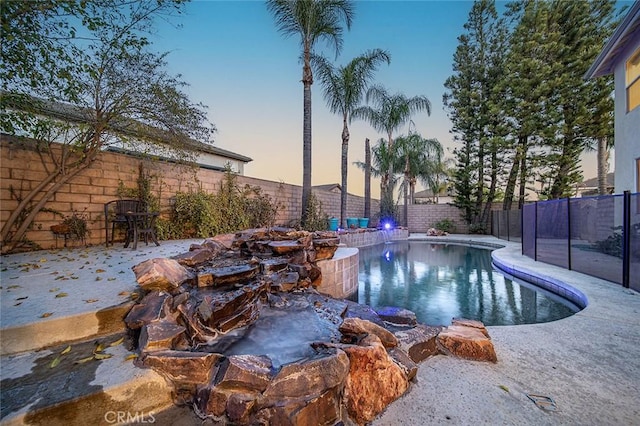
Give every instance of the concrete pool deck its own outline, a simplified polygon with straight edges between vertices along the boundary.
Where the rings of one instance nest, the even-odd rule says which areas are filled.
[[[544,324],[488,327],[498,358],[498,364],[487,364],[437,356],[421,362],[416,381],[405,395],[390,405],[373,425],[480,424],[533,425],[640,424],[640,294],[609,282],[535,261],[520,254],[520,245],[486,236],[456,235],[445,237],[427,237],[423,234],[412,234],[409,240],[425,240],[442,243],[486,244],[505,247],[494,251],[494,259],[499,263],[534,276],[568,284],[586,297],[589,306],[571,317]],[[99,312],[107,312],[126,305],[128,295],[137,288],[131,267],[149,258],[171,256],[185,251],[198,240],[162,241],[160,247],[140,245],[137,251],[122,248],[121,243],[107,249],[103,246],[27,253],[0,257],[0,321],[3,354],[45,347],[48,339],[71,340],[84,338],[100,331]],[[539,409],[526,394],[546,395],[555,401],[557,408],[554,412]],[[177,410],[166,422],[173,422],[180,416],[180,424],[201,424],[186,410]],[[11,357],[2,357],[1,376],[15,374],[5,362]],[[32,348],[25,347],[21,340],[28,340]]]

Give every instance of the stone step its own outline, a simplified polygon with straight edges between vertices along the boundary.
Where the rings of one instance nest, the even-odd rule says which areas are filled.
[[[1,357],[0,425],[62,425],[66,426],[100,424],[152,423],[156,420],[154,416],[172,407],[171,389],[160,375],[150,369],[138,368],[128,356],[133,353],[126,349],[127,341],[118,343],[125,333],[118,333],[94,339],[51,347],[46,349]],[[101,343],[104,349],[96,351],[96,343]],[[97,352],[99,359],[84,360],[93,357]]]
[[[123,319],[135,302],[129,301],[112,306],[108,306],[98,310],[89,310],[82,312],[77,312],[67,315],[53,315],[44,319],[37,317],[33,321],[21,323],[3,328],[0,332],[2,337],[0,341],[0,356],[3,356],[42,349],[55,345],[86,339],[99,337],[125,331],[126,327]]]

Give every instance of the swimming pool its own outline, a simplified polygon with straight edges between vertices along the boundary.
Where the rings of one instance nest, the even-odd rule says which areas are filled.
[[[454,244],[444,244],[419,241],[403,241],[360,248],[358,302],[375,307],[396,306],[408,309],[416,313],[419,322],[431,325],[449,325],[455,316],[482,321],[485,325],[510,325],[548,322],[567,317],[581,310],[575,304],[559,296],[520,280],[505,276],[493,267],[491,261],[491,250]]]

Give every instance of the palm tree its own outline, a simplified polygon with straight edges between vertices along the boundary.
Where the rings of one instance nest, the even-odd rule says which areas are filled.
[[[325,100],[330,111],[342,115],[343,121],[342,140],[341,175],[342,181],[340,215],[340,225],[345,226],[347,193],[348,144],[350,136],[348,126],[351,119],[351,113],[361,102],[365,91],[379,64],[383,62],[390,63],[390,54],[386,51],[379,49],[373,49],[351,60],[346,66],[335,67],[328,62],[326,58],[319,56],[313,57],[315,67],[322,86]]]
[[[420,95],[408,98],[402,93],[391,94],[382,86],[375,85],[369,88],[366,95],[366,103],[372,102],[375,107],[365,106],[358,108],[352,112],[352,117],[363,119],[378,131],[387,133],[388,138],[387,140],[389,153],[393,150],[393,133],[410,120],[413,114],[425,110],[429,116],[432,108],[429,100],[426,96]],[[382,196],[393,200],[393,188],[385,187]],[[391,163],[385,174],[390,176],[393,172]],[[385,180],[389,182],[388,176]]]
[[[395,216],[395,206],[393,202],[393,198],[389,198],[385,195],[389,193],[384,191],[387,187],[395,188],[396,180],[395,174],[388,174],[389,167],[393,167],[395,157],[388,149],[389,144],[384,138],[380,138],[377,143],[371,150],[371,159],[370,164],[363,162],[352,163],[362,170],[369,171],[373,177],[380,178],[381,202],[381,212],[385,213],[388,219]],[[379,219],[386,218],[381,215]],[[384,209],[382,205],[386,203]]]
[[[403,176],[404,210],[404,224],[408,226],[408,206],[409,202],[413,203],[413,195],[415,192],[415,186],[418,180],[422,182],[435,193],[437,190],[437,179],[442,167],[442,158],[443,150],[442,146],[437,139],[426,139],[417,133],[411,133],[407,136],[398,137],[394,146],[395,160],[394,169],[398,172],[402,172]]]
[[[349,0],[267,0],[267,9],[274,16],[278,30],[285,36],[299,35],[302,49],[303,68],[302,72],[303,94],[303,174],[302,197],[302,226],[306,223],[309,200],[311,193],[311,162],[312,145],[311,122],[311,86],[313,82],[313,75],[311,67],[311,56],[315,45],[318,40],[325,40],[335,51],[337,57],[342,47],[343,20],[347,28],[350,28],[354,14],[354,3]]]

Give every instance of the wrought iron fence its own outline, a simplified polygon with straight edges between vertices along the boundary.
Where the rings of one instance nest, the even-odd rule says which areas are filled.
[[[640,193],[632,194],[626,191],[625,194],[552,200],[524,205],[521,211],[521,232],[522,254],[535,260],[559,266],[611,281],[640,292]]]

